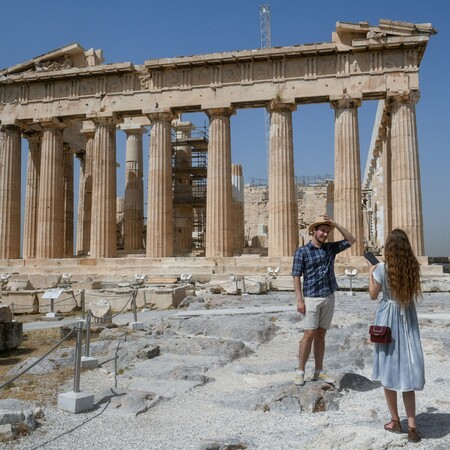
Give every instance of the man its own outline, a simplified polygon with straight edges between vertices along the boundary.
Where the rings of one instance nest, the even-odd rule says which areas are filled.
[[[304,315],[303,323],[304,333],[299,345],[299,365],[294,378],[294,383],[302,387],[305,383],[305,366],[310,354],[312,346],[314,347],[315,367],[313,379],[331,383],[335,381],[323,371],[323,363],[325,348],[325,335],[331,324],[334,311],[335,298],[334,293],[338,288],[334,272],[334,262],[337,254],[349,248],[356,240],[350,232],[324,214],[323,220],[319,220],[310,225],[309,234],[313,237],[309,243],[297,249],[294,256],[292,272],[297,303],[297,311]],[[335,228],[340,231],[345,240],[335,242],[326,242],[330,231]],[[302,287],[301,276],[303,276],[303,289]]]

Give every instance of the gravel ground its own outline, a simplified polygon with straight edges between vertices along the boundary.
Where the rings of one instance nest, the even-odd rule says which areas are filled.
[[[272,383],[291,382],[293,374],[285,369],[275,373],[243,373],[238,369],[243,365],[264,365],[292,361],[295,365],[301,322],[295,320],[295,311],[279,313],[276,318],[279,328],[275,337],[267,343],[260,345],[252,355],[212,369],[208,374],[214,381],[160,403],[145,413],[134,416],[113,415],[106,404],[86,413],[74,414],[51,407],[44,408],[45,418],[39,420],[40,426],[29,435],[0,447],[7,449],[125,449],[244,449],[380,449],[409,447],[419,449],[450,449],[450,399],[447,391],[450,385],[450,362],[448,346],[450,299],[448,294],[426,294],[419,310],[425,318],[420,319],[426,366],[426,385],[424,391],[417,393],[417,421],[424,438],[420,444],[408,444],[406,434],[397,435],[383,431],[383,424],[390,419],[381,388],[363,392],[343,391],[338,411],[290,414],[275,411],[245,410],[228,404],[227,400],[237,392],[250,393]],[[367,292],[350,296],[344,292],[338,292],[334,325],[342,329],[357,322],[370,322],[374,315],[377,302],[369,302]],[[230,297],[226,307],[242,307],[242,303],[267,306],[293,304],[293,293],[273,293],[264,296]],[[102,368],[82,373],[81,390],[94,393],[108,387],[114,387],[116,380],[113,374]],[[371,367],[361,367],[360,374],[370,378]],[[406,424],[403,407],[400,406],[404,429]],[[331,328],[327,339],[332,343],[334,332]],[[119,387],[126,387],[127,381],[122,378]],[[73,389],[71,381],[67,386],[67,393]],[[223,320],[234,320],[232,315]]]

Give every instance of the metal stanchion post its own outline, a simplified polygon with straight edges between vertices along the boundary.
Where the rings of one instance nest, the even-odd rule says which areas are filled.
[[[137,311],[136,304],[137,290],[135,289],[133,289],[132,306],[133,314],[134,318],[134,322],[137,322]]]
[[[10,307],[12,316],[12,320],[14,320],[14,303],[11,303]]]
[[[144,326],[142,322],[138,322],[137,319],[137,310],[136,305],[137,289],[133,287],[132,300],[132,305],[134,320],[135,321],[129,324],[130,329],[144,329]]]
[[[54,300],[53,298],[49,299],[51,300],[50,305],[50,311],[53,315],[54,313]]]
[[[77,321],[77,336],[76,345],[75,360],[75,364],[74,385],[73,392],[77,393],[80,392],[80,378],[81,364],[82,342],[82,333],[85,322],[84,320]]]
[[[85,319],[85,291],[83,288],[80,293],[80,298],[82,314],[82,318]]]
[[[86,333],[85,352],[85,356],[88,357],[90,356],[90,333],[91,315],[91,311],[89,308],[87,313],[86,328]]]
[[[76,413],[93,409],[94,401],[94,395],[92,394],[84,393],[80,391],[81,354],[82,352],[82,334],[85,321],[83,320],[79,320],[76,325],[77,336],[75,354],[75,363],[74,386],[73,391],[61,394],[58,395],[58,408],[71,412]]]
[[[354,295],[353,290],[352,282],[354,277],[357,275],[357,269],[351,269],[353,270],[347,269],[345,269],[344,273],[349,279],[350,291],[348,295],[352,296]]]
[[[86,327],[86,334],[85,351],[85,355],[81,359],[81,364],[82,368],[93,369],[98,367],[99,360],[95,357],[90,357],[90,337],[91,327],[92,313],[89,308],[87,312]]]

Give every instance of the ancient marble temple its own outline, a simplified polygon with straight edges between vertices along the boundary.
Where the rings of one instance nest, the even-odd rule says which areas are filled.
[[[268,257],[290,257],[299,243],[292,118],[299,106],[306,108],[312,103],[328,103],[335,113],[335,164],[334,217],[357,237],[357,243],[350,249],[353,255],[362,255],[366,239],[362,206],[365,193],[373,188],[374,170],[368,167],[364,181],[361,176],[358,109],[365,100],[379,100],[381,105],[374,131],[374,148],[370,162],[384,177],[377,179],[371,199],[377,203],[377,227],[385,231],[398,226],[408,231],[417,255],[424,255],[424,244],[419,159],[415,106],[419,98],[419,67],[430,37],[435,31],[431,25],[380,20],[378,26],[338,22],[330,42],[152,60],[138,66],[130,62],[105,64],[100,50],[84,50],[78,43],[66,46],[0,72],[0,259],[44,260],[82,255],[88,258],[114,258],[118,255],[117,244],[116,152],[126,151],[124,214],[125,218],[124,247],[127,251],[142,249],[147,258],[173,257],[179,246],[190,245],[192,226],[188,220],[182,227],[183,238],[174,236],[174,212],[182,210],[194,223],[193,208],[174,204],[174,148],[172,137],[173,125],[183,112],[203,112],[209,120],[207,181],[205,206],[205,258],[228,257],[239,254],[243,223],[236,204],[242,196],[236,189],[242,188],[242,168],[233,169],[231,158],[231,117],[244,108],[265,108],[270,115]],[[150,129],[149,167],[143,167],[142,133]],[[21,146],[24,138],[28,141],[27,174],[21,174]],[[116,133],[126,133],[126,149],[116,149]],[[190,150],[185,143],[176,147],[177,154],[188,158]],[[181,176],[177,182],[189,194],[190,180]],[[74,177],[79,179],[78,205],[74,204]],[[144,179],[148,188],[148,205],[144,211]],[[79,158],[80,173],[74,174],[74,158]],[[26,192],[21,192],[21,179],[26,176]],[[74,224],[75,207],[78,219]]]

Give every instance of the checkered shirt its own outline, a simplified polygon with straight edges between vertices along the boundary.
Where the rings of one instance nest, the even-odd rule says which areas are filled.
[[[350,247],[351,245],[347,239],[335,242],[326,242],[319,248],[315,247],[311,241],[307,244],[297,249],[294,256],[292,270],[292,276],[303,276],[303,295],[306,297],[325,297],[336,291],[338,287],[334,271],[334,263],[336,255]]]

